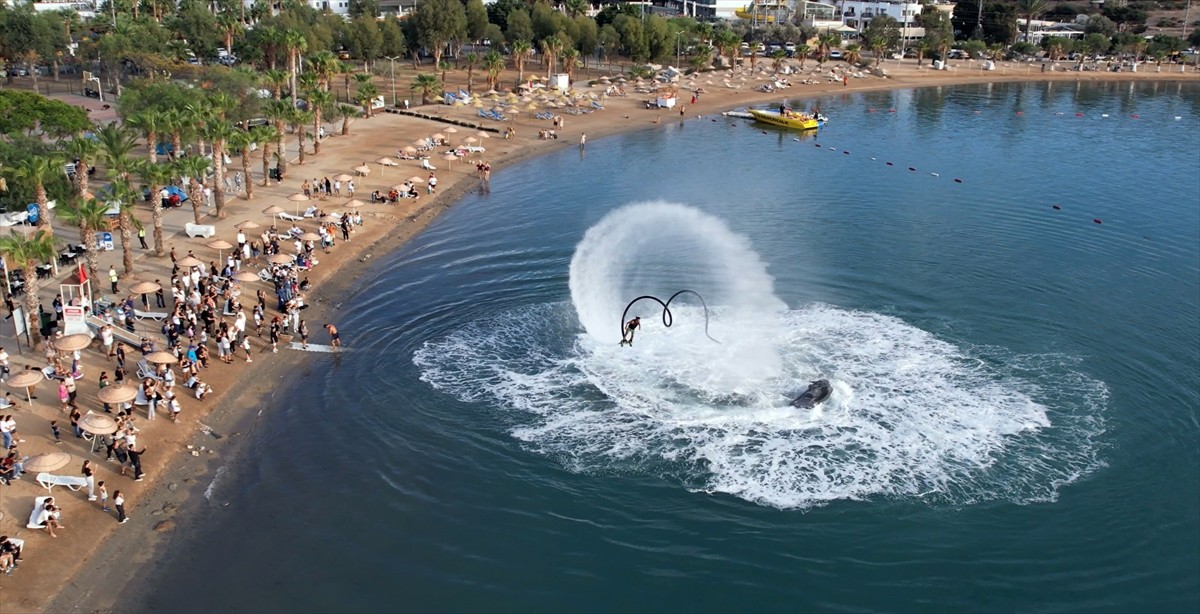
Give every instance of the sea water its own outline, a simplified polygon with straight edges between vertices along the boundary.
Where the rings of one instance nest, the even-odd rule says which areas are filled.
[[[896,611],[1194,611],[1200,600],[1200,90],[1194,83],[1051,84],[947,87],[831,96],[814,101],[833,121],[813,136],[712,116],[591,142],[585,151],[561,151],[495,174],[490,192],[471,195],[366,276],[338,321],[352,354],[314,357],[305,377],[292,382],[252,437],[253,452],[214,488],[198,534],[147,579],[159,589],[129,597],[143,608],[196,611]],[[653,300],[629,307],[644,323],[632,347],[618,347],[623,309],[639,295],[666,298],[687,289],[671,306],[668,327]],[[787,404],[816,377],[833,382],[833,396],[813,410]]]

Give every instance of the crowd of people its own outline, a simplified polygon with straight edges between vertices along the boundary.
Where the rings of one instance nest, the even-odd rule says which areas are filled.
[[[147,447],[139,441],[141,421],[152,421],[164,415],[177,423],[184,408],[180,397],[186,394],[201,402],[214,393],[204,374],[218,359],[228,365],[240,360],[250,364],[258,352],[277,353],[284,335],[298,336],[301,348],[309,347],[309,327],[302,317],[311,283],[304,273],[317,264],[316,250],[329,251],[340,240],[346,242],[364,221],[360,213],[314,215],[316,238],[295,224],[282,230],[273,225],[255,238],[240,229],[236,237],[237,247],[220,263],[212,261],[202,266],[183,266],[173,247],[170,252],[172,269],[169,283],[150,295],[140,295],[141,306],[150,310],[151,301],[162,313],[160,342],[144,335],[134,339],[118,329],[134,330],[138,297],[133,293],[98,314],[104,321],[98,331],[99,349],[108,365],[97,377],[98,388],[127,383],[137,388],[136,398],[124,403],[98,403],[97,411],[112,416],[117,428],[112,434],[92,435],[82,427],[86,409],[78,398],[77,383],[84,378],[79,351],[60,351],[61,332],[48,336],[44,341],[45,374],[56,381],[61,411],[68,417],[70,429],[60,428],[58,419],[49,421],[49,438],[57,445],[74,437],[88,441],[122,477],[143,481],[142,457]],[[0,436],[4,449],[0,464],[0,483],[8,487],[22,478],[28,458],[16,447],[23,442],[11,414],[0,415]],[[118,523],[127,522],[124,494],[114,490],[110,508],[108,488],[92,460],[85,460],[79,472],[89,501],[97,502],[103,513],[115,512]],[[52,497],[39,499],[29,523],[55,538],[65,527],[62,510]],[[23,540],[0,535],[0,572],[12,573],[20,563]],[[253,266],[264,287],[252,293],[234,275]],[[318,187],[318,181],[305,180],[305,190],[335,195],[341,190],[353,191],[352,182]],[[9,355],[0,347],[0,380],[10,376]],[[340,335],[335,325],[323,325],[334,348],[341,348]],[[19,405],[9,393],[0,398],[0,410]],[[170,359],[150,355],[160,350],[170,353]],[[56,297],[55,312],[61,314],[60,297]],[[141,357],[127,361],[127,352]],[[284,253],[288,258],[269,258]],[[180,394],[179,385],[190,392]]]

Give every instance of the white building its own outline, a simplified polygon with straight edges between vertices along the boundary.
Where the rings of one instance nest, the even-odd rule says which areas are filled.
[[[24,0],[7,0],[7,4],[12,7],[23,6],[27,4],[31,5],[36,12],[44,12],[68,10],[73,10],[79,14],[82,18],[88,19],[94,17],[96,13],[96,2],[93,0],[42,0],[35,2],[27,2]]]
[[[889,16],[896,20],[901,30],[902,39],[909,41],[922,38],[925,34],[924,28],[920,26],[919,17],[926,4],[919,2],[907,2],[883,0],[838,0],[839,16],[846,25],[861,33],[872,18],[879,16]],[[930,5],[952,16],[955,3],[949,2],[937,2]]]
[[[1037,45],[1046,37],[1057,37],[1075,39],[1083,38],[1085,31],[1084,25],[1073,23],[1068,23],[1039,20],[1031,20],[1028,42]],[[1024,35],[1026,22],[1026,18],[1017,18],[1018,41],[1024,41]]]

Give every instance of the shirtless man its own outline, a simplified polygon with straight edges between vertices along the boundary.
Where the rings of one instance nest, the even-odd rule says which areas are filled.
[[[331,346],[335,348],[341,348],[340,336],[336,327],[330,323],[326,323],[324,327],[330,335],[331,341]]]

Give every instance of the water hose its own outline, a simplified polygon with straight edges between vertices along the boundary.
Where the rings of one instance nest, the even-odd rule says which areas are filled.
[[[721,343],[711,336],[708,331],[709,321],[709,312],[706,304],[702,296],[693,290],[685,289],[679,291],[674,294],[665,302],[655,296],[649,295],[639,296],[628,303],[622,315],[619,325],[621,332],[622,340],[625,336],[625,325],[628,312],[635,303],[644,299],[653,300],[663,307],[662,318],[665,327],[669,328],[673,323],[673,315],[668,307],[674,299],[680,295],[685,293],[695,295],[700,301],[704,310],[705,324],[705,335],[711,340],[716,343]]]

